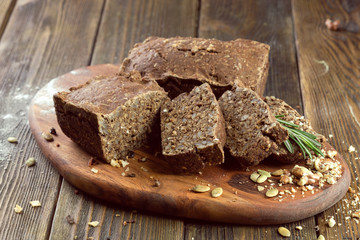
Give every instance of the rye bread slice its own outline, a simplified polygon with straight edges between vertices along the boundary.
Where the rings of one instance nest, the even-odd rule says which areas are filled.
[[[270,110],[273,115],[285,115],[280,119],[297,124],[301,130],[313,134],[317,136],[319,141],[322,142],[326,139],[324,136],[314,131],[309,121],[302,116],[293,108],[284,101],[280,99],[273,96],[268,96],[263,99],[265,103],[269,106]],[[277,161],[285,163],[294,163],[304,159],[303,153],[296,143],[290,139],[290,143],[291,142],[294,149],[294,153],[290,153],[287,149],[283,144],[279,145],[279,148],[274,151],[270,158]]]
[[[215,96],[210,88],[209,84],[205,83],[200,86],[196,87],[189,93],[183,93],[171,101],[169,100],[162,106],[160,115],[161,121],[162,153],[176,173],[197,173],[207,165],[214,165],[224,163],[224,154],[223,149],[226,139],[224,124],[224,120],[219,106]]]
[[[158,37],[149,37],[142,43],[137,44],[130,50],[129,55],[123,62],[121,67],[121,71],[129,71],[136,70],[140,72],[145,79],[151,80],[155,80],[169,93],[169,97],[172,98],[183,92],[189,92],[195,86],[205,83],[209,83],[217,97],[221,96],[223,92],[232,88],[234,82],[251,89],[262,95],[264,90],[268,74],[269,58],[269,51],[270,47],[266,44],[250,40],[242,39],[238,39],[231,41],[222,41],[214,39],[209,39],[185,37],[164,38]]]
[[[72,88],[69,91],[56,93],[54,97],[55,109],[58,122],[63,132],[75,142],[92,155],[108,162],[126,157],[128,152],[142,146],[147,140],[155,124],[159,122],[159,113],[160,107],[167,98],[166,92],[153,81],[142,80],[139,73],[133,72],[132,73],[120,74],[110,77],[105,77],[95,78],[80,86]]]
[[[241,166],[256,165],[271,154],[278,149],[278,145],[280,144],[288,138],[287,130],[282,127],[270,111],[269,107],[261,98],[257,93],[249,89],[235,86],[233,90],[225,92],[219,99],[219,104],[223,113],[226,125],[225,129],[226,129],[227,138],[225,146],[229,151],[232,157],[236,159]]]

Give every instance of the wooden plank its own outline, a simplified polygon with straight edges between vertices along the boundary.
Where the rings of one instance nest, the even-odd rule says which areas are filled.
[[[15,4],[16,2],[16,0],[4,0],[0,1],[0,39],[5,29],[12,12]]]
[[[199,37],[212,38],[216,38],[222,40],[230,40],[238,38],[243,38],[250,39],[266,43],[270,45],[270,62],[269,75],[265,91],[265,95],[273,95],[282,99],[301,112],[302,108],[300,89],[298,78],[296,58],[296,52],[293,33],[291,9],[291,2],[286,0],[278,1],[274,0],[270,1],[265,0],[257,1],[227,1],[205,0],[201,4],[201,9],[199,29]]]
[[[154,0],[144,1],[146,0],[124,1],[117,0],[115,1],[108,1],[105,7],[104,13],[93,57],[92,64],[112,63],[116,64],[121,62],[126,57],[129,50],[136,42],[140,42],[149,36],[160,36],[164,37],[183,36],[196,36],[196,32],[198,11],[198,1],[188,0],[178,1]]]
[[[255,40],[269,44],[271,48],[270,55],[270,63],[269,76],[265,92],[265,95],[273,95],[284,100],[294,107],[302,114],[302,109],[301,92],[297,67],[293,24],[291,12],[292,7],[290,1],[270,1],[266,0],[258,1],[225,1],[205,0],[201,2],[201,8],[199,30],[199,37],[216,38],[223,40],[229,40],[239,38],[246,38]],[[217,239],[219,235],[225,239],[278,239],[277,226],[263,226],[265,227],[226,225],[206,225],[190,222],[186,223],[185,234],[185,239],[191,239],[200,236],[210,239]],[[316,239],[315,224],[315,218],[309,218],[304,220],[289,224],[284,225],[291,231],[292,235],[291,239]],[[298,231],[294,229],[299,225],[303,226],[307,231]]]
[[[360,83],[359,78],[360,74],[359,63],[360,50],[359,46],[360,32],[360,1],[312,1],[293,1],[294,22],[297,36],[298,59],[305,110],[306,115],[312,122],[314,127],[326,136],[331,134],[335,137],[329,140],[348,161],[353,179],[352,188],[359,192],[359,152],[348,153],[348,149],[351,145],[360,151],[360,138],[359,134],[360,128]],[[359,209],[359,203],[353,201],[354,194],[348,194],[345,198],[333,207],[316,217],[320,229],[320,233],[324,235],[326,239],[356,239],[360,237],[359,225],[353,220],[345,220],[352,212]],[[327,29],[324,23],[327,18],[334,20],[339,19],[341,22],[339,31],[331,31]],[[342,225],[331,228],[326,226],[326,220],[332,216]]]
[[[0,42],[0,93],[1,97],[0,106],[0,147],[0,219],[1,224],[0,233],[0,239],[48,239],[51,223],[55,208],[60,187],[60,176],[51,166],[41,153],[30,132],[27,117],[27,109],[32,97],[40,87],[53,77],[77,67],[86,65],[90,58],[93,40],[95,36],[97,23],[100,17],[102,2],[85,0],[81,1],[45,1],[26,0],[17,2]],[[28,169],[24,164],[28,157],[35,157],[37,161],[36,165]],[[28,202],[32,200],[40,200],[42,207],[34,209]],[[11,144],[5,140],[10,136],[16,136],[20,141],[16,144]],[[23,214],[15,214],[14,209],[16,203],[24,208]],[[73,36],[82,36],[82,38],[77,38]]]
[[[166,37],[179,35],[184,36],[193,36],[196,34],[197,16],[197,1],[190,0],[174,2],[165,0],[157,1],[153,0],[149,1],[144,0],[128,1],[107,1],[104,10],[104,14],[102,18],[91,63],[92,65],[104,63],[120,63],[134,43],[142,41],[147,37],[153,35],[164,36]],[[135,216],[131,210],[123,209],[112,205],[95,203],[86,196],[78,196],[73,194],[73,189],[64,183],[59,197],[58,208],[54,217],[51,239],[69,239],[77,234],[81,240],[84,237],[93,236],[96,238],[105,239],[107,235],[112,239],[183,239],[183,221],[178,219],[174,219],[167,217],[159,217],[138,212]],[[90,230],[86,224],[95,216],[101,215],[99,227]],[[73,214],[75,219],[79,219],[75,226],[69,227],[64,219],[67,213]],[[135,217],[135,222],[123,227],[123,221],[131,218],[129,217]],[[74,202],[73,204],[68,204],[67,201]],[[63,232],[63,228],[68,230]]]

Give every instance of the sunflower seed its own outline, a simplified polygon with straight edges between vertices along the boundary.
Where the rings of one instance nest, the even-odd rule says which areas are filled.
[[[277,196],[279,192],[278,189],[274,188],[271,189],[270,189],[266,192],[266,196],[270,198],[273,197]]]
[[[26,161],[26,165],[29,167],[34,166],[36,162],[35,158],[31,157]]]
[[[290,237],[291,235],[290,231],[286,228],[284,227],[279,227],[278,230],[278,232],[281,236],[286,237]]]
[[[223,189],[220,187],[216,187],[218,188],[213,189],[211,193],[211,196],[215,198],[221,196],[223,192]]]
[[[197,185],[193,187],[192,190],[194,192],[201,193],[206,192],[210,190],[210,187],[209,186]]]
[[[279,169],[271,173],[273,176],[280,176],[285,172],[281,169]]]
[[[44,133],[43,131],[42,136],[46,141],[50,142],[54,140],[53,136],[49,133],[45,132]]]
[[[17,138],[13,137],[9,137],[7,140],[9,141],[7,142],[13,143],[17,143],[18,142]]]

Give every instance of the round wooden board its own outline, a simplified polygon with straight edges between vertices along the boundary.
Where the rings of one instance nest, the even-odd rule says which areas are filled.
[[[282,168],[291,169],[293,165],[277,165],[266,163],[250,168],[249,171],[243,171],[230,166],[218,166],[208,167],[200,174],[184,176],[172,174],[167,164],[159,154],[153,154],[150,148],[135,151],[135,158],[128,158],[129,165],[124,168],[116,168],[102,162],[89,168],[88,163],[91,156],[65,136],[58,125],[53,105],[52,95],[57,92],[67,90],[71,87],[82,84],[92,77],[100,75],[111,75],[117,72],[119,66],[107,64],[78,69],[52,80],[37,93],[30,106],[29,119],[32,132],[44,154],[64,178],[77,188],[97,198],[118,204],[119,207],[125,206],[175,216],[219,222],[262,225],[269,224],[279,224],[295,221],[309,217],[321,212],[338,202],[346,193],[350,184],[350,173],[346,163],[337,153],[337,158],[343,166],[343,175],[335,185],[327,185],[323,188],[312,193],[308,191],[302,195],[300,190],[294,193],[295,197],[289,196],[281,200],[277,198],[267,198],[264,191],[260,192],[256,189],[258,185],[270,187],[270,183],[256,184],[249,179],[249,175],[255,170],[260,169],[271,171]],[[221,186],[225,192],[220,197],[216,198],[211,197],[210,192],[202,193],[196,193],[189,191],[195,184],[208,185],[213,189]],[[58,134],[53,142],[48,142],[40,136],[42,132],[48,132],[53,126]],[[280,190],[290,189],[295,185],[283,185]],[[325,149],[334,149],[326,143]],[[98,170],[98,173],[91,172],[92,167]],[[156,179],[160,182],[160,186],[155,186]],[[129,173],[134,173],[136,177],[129,177]],[[144,162],[139,160],[144,157],[148,160]],[[275,177],[270,177],[275,182],[279,180]]]

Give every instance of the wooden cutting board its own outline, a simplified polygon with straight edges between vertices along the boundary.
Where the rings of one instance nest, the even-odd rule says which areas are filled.
[[[299,190],[291,195],[286,193],[283,198],[267,198],[265,194],[266,190],[259,192],[256,187],[260,185],[269,188],[272,183],[268,181],[258,185],[249,179],[251,173],[259,169],[270,171],[278,169],[291,169],[294,165],[282,165],[266,162],[245,171],[229,165],[208,167],[201,174],[180,176],[172,174],[170,169],[162,157],[151,149],[147,148],[135,151],[135,156],[126,160],[130,163],[124,168],[115,168],[108,164],[100,162],[96,165],[89,166],[88,161],[92,157],[64,135],[57,122],[53,104],[52,95],[59,91],[67,90],[71,87],[82,84],[92,77],[100,75],[113,75],[118,69],[117,65],[105,64],[78,69],[52,80],[37,93],[30,106],[29,119],[32,132],[43,153],[64,178],[76,188],[85,192],[94,197],[116,204],[120,207],[130,207],[175,216],[219,222],[260,225],[285,223],[295,221],[312,216],[323,211],[338,202],[346,193],[350,184],[350,174],[347,164],[338,154],[336,158],[343,165],[343,174],[336,184],[327,186],[319,190],[303,192]],[[189,190],[197,184],[208,185],[212,190],[216,187],[222,187],[224,191],[220,197],[216,198],[211,197],[210,192],[202,193],[195,193]],[[59,135],[54,136],[54,141],[48,142],[41,137],[42,132],[48,132],[53,126]],[[280,191],[289,190],[296,185],[284,185],[280,187],[274,184]],[[269,181],[278,182],[278,177],[271,177]],[[326,144],[326,149],[334,150],[330,145]],[[92,168],[98,169],[97,173],[91,172]],[[157,180],[160,186],[154,185]]]

